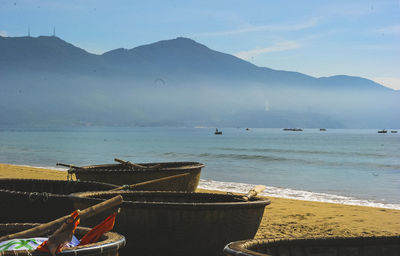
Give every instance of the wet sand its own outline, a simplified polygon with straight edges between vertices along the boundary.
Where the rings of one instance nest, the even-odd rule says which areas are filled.
[[[368,207],[316,202],[268,197],[271,201],[271,205],[267,206],[259,229],[255,238],[295,238],[327,237],[374,236],[400,235],[400,210],[396,210]],[[0,178],[21,178],[52,179],[61,179],[66,180],[67,175],[65,171],[51,170],[47,169],[4,164],[0,164]]]

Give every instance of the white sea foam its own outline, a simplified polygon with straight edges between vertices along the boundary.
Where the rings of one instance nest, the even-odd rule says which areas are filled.
[[[66,171],[69,169],[66,167],[59,167],[43,166],[37,166],[25,165],[11,164],[15,166],[27,167],[31,168],[46,169],[61,171]]]
[[[276,187],[266,186],[266,190],[260,194],[263,196],[268,196],[282,198],[303,200],[321,202],[342,204],[375,207],[392,209],[396,209],[400,210],[400,204],[390,204],[382,203],[371,200],[367,200],[359,199],[352,197],[323,193],[312,192],[308,191],[296,190],[288,188],[282,188]],[[255,186],[252,184],[229,182],[224,182],[209,180],[205,180],[201,179],[199,184],[199,188],[210,190],[214,190],[221,191],[239,193],[246,193]]]
[[[61,171],[68,171],[69,168],[63,167],[54,167],[42,166],[44,167],[40,166],[36,168],[41,168],[54,170]]]

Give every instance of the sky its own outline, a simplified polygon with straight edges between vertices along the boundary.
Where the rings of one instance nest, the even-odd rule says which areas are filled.
[[[118,48],[132,48],[141,45],[178,37],[188,37],[215,50],[234,55],[259,66],[280,70],[294,71],[317,77],[340,75],[358,76],[371,79],[388,87],[400,90],[400,0],[327,1],[323,0],[298,1],[240,0],[204,0],[198,1],[176,0],[148,1],[121,0],[0,0],[0,35],[12,37],[26,36],[29,28],[31,36],[52,35],[54,26],[58,37],[92,53],[100,54]]]

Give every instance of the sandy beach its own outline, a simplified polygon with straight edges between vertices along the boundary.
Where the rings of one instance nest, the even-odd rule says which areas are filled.
[[[268,197],[271,201],[271,205],[267,206],[259,229],[255,238],[290,238],[329,237],[372,236],[377,236],[400,235],[400,210],[396,210],[359,206],[315,202]],[[0,178],[21,178],[52,179],[66,179],[66,172],[62,171],[24,166],[20,166],[4,164],[0,164]]]

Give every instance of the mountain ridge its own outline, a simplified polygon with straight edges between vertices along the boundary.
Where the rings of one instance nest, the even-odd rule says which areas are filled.
[[[380,124],[400,125],[392,112],[399,107],[399,92],[365,78],[341,75],[316,78],[299,72],[279,70],[258,66],[229,54],[218,52],[191,39],[181,37],[139,46],[129,49],[119,48],[100,54],[92,54],[57,37],[50,36],[30,37],[0,37],[0,105],[3,109],[0,113],[0,124],[39,123],[111,125],[179,124],[202,125],[226,125],[233,126],[245,123],[266,127],[275,127],[279,124],[308,125],[317,127],[323,125],[339,127],[376,127]]]
[[[17,40],[21,40],[35,42],[34,47],[37,47],[39,42],[44,43],[48,50],[54,50],[56,46],[63,46],[72,49],[72,53],[83,54],[87,56],[97,57],[96,61],[102,61],[101,56],[109,59],[113,57],[119,57],[121,56],[126,59],[141,57],[136,55],[138,51],[142,54],[143,49],[149,50],[147,49],[153,50],[154,48],[165,47],[170,51],[182,46],[187,47],[189,42],[190,44],[189,50],[193,53],[193,49],[200,49],[208,51],[214,54],[221,54],[229,59],[248,67],[257,69],[263,72],[274,72],[287,74],[291,74],[298,77],[302,77],[307,79],[328,80],[336,80],[331,83],[336,83],[337,78],[356,79],[361,78],[374,83],[382,87],[392,90],[392,89],[368,79],[356,76],[342,75],[336,75],[324,77],[315,77],[300,72],[294,71],[279,70],[258,66],[234,56],[229,54],[219,52],[211,49],[206,46],[188,38],[182,37],[178,37],[174,39],[163,40],[148,44],[137,46],[129,49],[123,48],[119,48],[105,52],[102,54],[94,54],[87,51],[67,42],[56,36],[20,37],[4,37],[0,36],[0,39],[12,40],[14,44]],[[0,52],[3,56],[7,58],[7,51],[1,51],[3,46],[0,40]],[[6,60],[9,61],[14,59],[19,60],[14,54],[12,57]],[[33,57],[24,52],[22,52],[23,57]],[[18,47],[18,50],[23,49],[18,45],[14,45],[13,48]],[[172,52],[172,55],[176,54],[176,51]],[[42,50],[38,52],[42,55]],[[71,56],[71,51],[67,53]],[[58,43],[58,45],[54,45],[54,43]],[[239,67],[243,69],[243,65]],[[171,48],[172,45],[176,48]],[[32,56],[37,58],[37,55]]]

